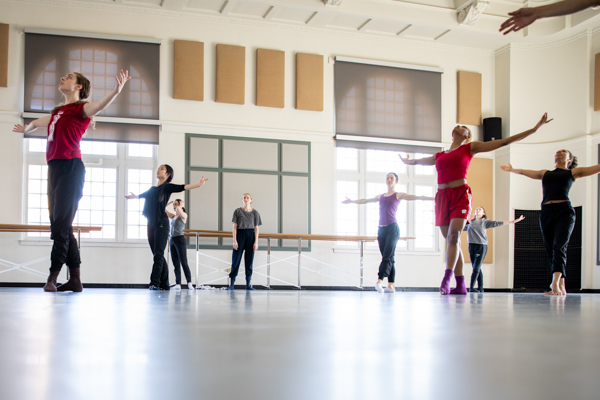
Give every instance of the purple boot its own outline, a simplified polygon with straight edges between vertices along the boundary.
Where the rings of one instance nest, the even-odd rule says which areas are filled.
[[[444,295],[450,294],[450,281],[453,275],[453,270],[447,269],[445,271],[445,275],[441,283],[440,288],[440,293]],[[463,285],[464,287],[464,283],[463,281]]]
[[[455,276],[456,284],[456,288],[452,289],[449,294],[454,294],[465,295],[467,294],[467,290],[465,285],[464,276]]]

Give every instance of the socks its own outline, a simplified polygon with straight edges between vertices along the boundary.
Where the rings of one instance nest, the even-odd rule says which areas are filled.
[[[440,288],[440,293],[444,295],[450,294],[450,281],[453,275],[453,270],[446,269],[445,271],[445,275],[441,283]],[[464,285],[464,276],[463,278],[463,287]]]
[[[383,293],[384,292],[384,288],[383,287],[380,283],[376,283],[375,286],[375,290],[380,293]]]
[[[225,290],[234,290],[234,288],[235,278],[230,278],[231,280],[230,286],[226,287]]]
[[[80,267],[76,268],[69,268],[70,278],[68,282],[58,288],[57,291],[62,292],[69,291],[78,292],[82,292],[83,288],[80,278]]]
[[[50,274],[47,280],[47,282],[43,288],[44,292],[54,292],[58,291],[56,286],[58,275],[59,277],[60,270],[56,271],[50,271]]]
[[[455,276],[456,284],[456,288],[451,290],[449,294],[455,294],[466,295],[467,293],[467,289],[466,289],[464,276]]]
[[[252,287],[251,286],[251,279],[247,278],[246,281],[246,290],[256,290]]]

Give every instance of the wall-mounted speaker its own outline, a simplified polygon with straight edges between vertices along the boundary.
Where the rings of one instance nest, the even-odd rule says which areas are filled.
[[[491,117],[483,119],[483,133],[485,142],[495,140],[502,139],[502,119],[498,117]]]

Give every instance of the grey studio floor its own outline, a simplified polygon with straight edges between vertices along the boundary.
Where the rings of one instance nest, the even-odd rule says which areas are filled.
[[[458,399],[598,399],[600,395],[600,294],[571,294],[566,298],[551,298],[538,294],[485,293],[462,296],[442,296],[433,292],[399,292],[395,294],[346,291],[209,291],[153,292],[137,289],[87,289],[82,293],[43,293],[41,289],[1,288],[0,297],[0,399]]]

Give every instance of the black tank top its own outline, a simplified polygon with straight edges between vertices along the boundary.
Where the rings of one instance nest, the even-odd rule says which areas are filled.
[[[549,201],[558,200],[569,200],[569,192],[572,185],[575,180],[573,177],[571,170],[559,169],[558,168],[552,171],[548,171],[544,174],[542,179],[543,195],[542,205],[543,204]]]

